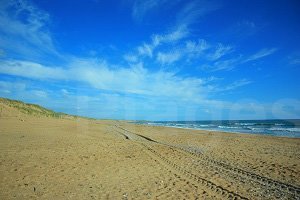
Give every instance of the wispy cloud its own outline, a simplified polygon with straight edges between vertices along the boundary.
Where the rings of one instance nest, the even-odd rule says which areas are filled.
[[[230,64],[228,60],[222,63],[222,61],[217,61],[221,58],[226,55],[230,54],[233,50],[234,49],[230,46],[221,44],[221,43],[216,44],[211,44],[207,42],[207,41],[203,39],[198,39],[200,40],[194,41],[189,40],[184,42],[184,45],[176,45],[171,49],[167,51],[158,51],[156,58],[156,60],[160,62],[162,64],[170,64],[180,60],[186,59],[184,60],[188,61],[200,58],[208,62],[211,61],[216,61],[215,65],[218,65],[221,70],[221,65],[224,67],[229,64]]]
[[[151,41],[148,43],[144,42],[141,46],[136,47],[136,51],[129,54],[123,55],[124,59],[130,62],[135,62],[139,59],[138,58],[146,56],[147,57],[152,57],[155,50],[160,46],[164,44],[170,44],[175,43],[187,37],[189,33],[187,29],[184,27],[178,26],[180,27],[177,27],[173,30],[165,34],[153,34],[151,37]]]
[[[42,80],[54,80],[65,81],[72,80],[82,82],[98,89],[126,93],[133,93],[142,95],[163,96],[175,96],[183,98],[191,95],[202,96],[207,92],[204,88],[204,84],[206,84],[203,80],[196,78],[182,78],[171,72],[162,71],[154,72],[150,72],[140,64],[133,65],[129,68],[121,67],[115,68],[108,65],[105,61],[101,61],[86,59],[75,59],[70,62],[67,68],[46,66],[36,63],[24,61],[13,60],[0,62],[0,73],[33,79]]]
[[[257,60],[261,59],[274,53],[277,51],[277,48],[265,48],[252,55],[248,56],[241,55],[237,55],[233,58],[225,59],[221,59],[214,62],[210,64],[203,64],[200,68],[203,70],[209,71],[211,72],[222,71],[227,71],[231,70],[240,65]],[[229,48],[229,52],[231,51]]]
[[[2,97],[15,98],[13,99],[25,100],[31,102],[42,100],[46,100],[49,96],[48,92],[43,88],[37,88],[36,86],[30,85],[31,84],[29,83],[33,81],[26,81],[18,80],[9,81],[5,80],[7,81],[0,81],[0,96]]]
[[[177,23],[183,25],[187,27],[199,20],[199,18],[210,13],[211,12],[216,10],[220,8],[221,6],[221,4],[215,1],[211,1],[202,0],[198,1],[192,1],[188,2],[178,14],[177,17]]]
[[[228,85],[221,89],[223,91],[227,91],[234,90],[238,88],[252,83],[253,82],[247,79],[242,79],[240,80],[234,81],[234,82]]]
[[[156,120],[159,119],[171,120],[196,119],[202,118],[198,113],[200,109],[205,108],[205,110],[213,111],[215,115],[221,114],[223,109],[232,108],[232,103],[228,102],[208,99],[205,95],[208,89],[203,90],[201,96],[196,96],[194,92],[189,90],[188,87],[192,83],[192,89],[195,84],[205,85],[210,83],[211,80],[202,80],[199,84],[198,80],[186,78],[179,86],[179,93],[169,96],[159,95],[154,96],[144,95],[138,95],[127,93],[115,93],[99,91],[98,89],[94,89],[88,88],[88,93],[82,91],[83,89],[79,87],[74,88],[76,92],[72,92],[68,89],[63,88],[59,91],[53,90],[44,91],[46,96],[38,92],[45,90],[41,90],[32,85],[26,83],[23,88],[10,88],[10,94],[5,94],[0,82],[0,95],[27,101],[28,102],[37,103],[47,107],[51,105],[51,108],[57,110],[73,114],[86,115],[97,117],[106,118],[140,119]],[[4,82],[5,85],[15,86],[20,83],[13,81],[15,82]],[[186,110],[188,115],[183,117],[184,113],[178,114],[179,109]],[[142,115],[143,112],[150,113],[152,115]],[[212,92],[216,92],[212,86]],[[161,88],[165,91],[166,91],[166,88]],[[175,90],[171,90],[168,92],[172,92]],[[183,96],[177,94],[185,94]],[[186,88],[186,91],[181,91]],[[141,112],[138,110],[144,110]],[[174,85],[175,87],[179,85]]]
[[[270,49],[267,48],[263,49],[256,53],[250,56],[242,62],[247,62],[257,60],[264,57],[268,56],[274,53],[279,49],[275,48],[272,48]]]
[[[291,53],[288,57],[287,55],[287,61],[289,65],[291,65],[295,66],[300,65],[300,52],[295,52]]]
[[[229,59],[217,61],[211,64],[203,64],[201,67],[202,70],[212,72],[220,71],[224,70],[226,71],[231,70],[237,66],[235,65],[238,65],[240,61],[240,58],[232,58],[230,59]]]
[[[126,61],[130,63],[134,63],[138,62],[138,56],[131,54],[125,54],[123,57]]]
[[[180,59],[181,55],[178,51],[174,51],[176,52],[172,52],[166,53],[158,52],[156,60],[163,65],[168,64],[166,65],[171,64],[175,62]]]
[[[152,10],[161,6],[167,3],[167,2],[171,2],[168,0],[135,0],[133,4],[132,11],[132,16],[135,20],[139,22],[143,20],[144,16]]]
[[[195,78],[188,77],[184,78],[177,75],[173,72],[162,71],[152,72],[148,71],[141,63],[133,65],[129,68],[120,66],[116,67],[110,66],[107,62],[93,59],[82,59],[74,58],[68,65],[67,67],[54,67],[46,66],[36,63],[25,61],[12,60],[0,62],[0,73],[10,75],[32,79],[50,81],[50,80],[59,81],[75,81],[83,83],[92,87],[93,88],[113,92],[118,92],[132,94],[145,95],[151,97],[175,97],[182,100],[187,99],[191,100],[196,99],[205,99],[210,93],[214,91],[216,86],[210,84],[217,79]],[[223,87],[227,90],[232,90],[247,84],[251,82],[247,80],[242,80]]]
[[[48,93],[46,91],[42,90],[33,90],[31,91],[34,96],[40,98],[47,98],[48,97]]]
[[[185,52],[189,54],[191,56],[199,55],[203,53],[204,51],[209,49],[211,46],[206,40],[202,39],[201,39],[197,41],[192,41],[190,40],[185,43]]]
[[[142,45],[137,47],[137,49],[138,55],[143,56],[145,56],[152,57],[153,53],[153,51],[156,47],[157,46],[152,44],[154,43],[150,44],[144,43]]]
[[[151,41],[147,43],[145,42],[136,48],[138,53],[133,53],[135,57],[144,56],[153,57],[154,51],[163,44],[171,44],[180,41],[185,38],[188,37],[191,31],[189,26],[201,17],[211,12],[220,8],[220,4],[215,2],[202,0],[203,1],[193,1],[195,0],[186,2],[183,7],[179,12],[176,17],[175,25],[171,28],[169,32],[165,34],[155,34],[151,36]],[[165,4],[172,5],[176,4],[182,0],[173,1],[165,0],[159,1],[155,0],[151,0],[141,1],[137,0],[134,4],[133,10],[134,16],[140,17],[140,18],[150,10]],[[195,44],[189,43],[188,46],[189,49],[195,48],[192,50],[194,53],[197,47],[199,51],[200,46],[196,47]],[[213,56],[222,56],[222,51],[220,48],[219,51]],[[128,61],[132,60],[126,55],[123,57]],[[155,57],[161,57],[162,52],[159,56]]]
[[[230,46],[224,46],[223,44],[219,43],[216,47],[215,51],[212,53],[208,55],[208,59],[213,60],[213,61],[216,60],[220,59],[220,58],[229,53],[233,51],[233,48]]]
[[[192,41],[190,40],[186,41],[184,46],[176,46],[172,49],[168,51],[158,51],[157,55],[156,56],[156,61],[163,65],[167,64],[168,65],[185,58],[190,59],[196,58],[203,55],[205,50],[209,49],[210,47],[206,41],[202,39],[197,41]]]
[[[0,63],[0,73],[12,75],[19,76],[27,78],[42,79],[47,79],[51,78],[56,79],[60,79],[62,80],[67,78],[66,74],[64,69],[55,67],[45,67],[45,66],[38,63],[28,61],[18,60],[1,60]]]
[[[16,91],[23,90],[26,88],[26,83],[22,82],[15,82],[1,81],[0,79],[0,91],[5,94],[11,94]]]
[[[152,42],[154,46],[157,46],[163,43],[170,43],[178,41],[187,37],[189,33],[189,30],[184,26],[176,26],[172,31],[164,35],[162,35],[156,34],[152,36]]]
[[[14,1],[5,0],[0,2],[0,48],[4,49],[8,53],[13,53],[19,56],[30,57],[34,57],[39,56],[46,53],[51,54],[56,54],[56,52],[51,35],[47,28],[49,20],[49,15],[41,10],[37,8],[32,4],[27,2],[26,0],[24,1],[12,0]],[[13,13],[9,12],[14,9]]]
[[[295,65],[300,65],[300,58],[297,58],[290,60],[290,64]]]

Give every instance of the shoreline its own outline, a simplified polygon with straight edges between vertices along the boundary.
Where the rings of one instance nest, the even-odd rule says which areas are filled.
[[[186,128],[178,127],[164,126],[160,126],[141,124],[137,124],[129,122],[125,122],[125,120],[123,123],[131,125],[143,126],[146,128],[165,128],[170,130],[174,130],[174,128],[176,133],[177,131],[175,130],[185,130],[188,134],[192,133],[193,134],[197,134],[202,135],[200,134],[212,135],[212,133],[216,135],[228,136],[235,137],[256,138],[272,139],[277,140],[277,139],[290,140],[296,140],[300,141],[300,138],[296,137],[280,136],[271,135],[263,134],[258,134],[244,133],[228,131],[208,130],[200,129]]]
[[[300,136],[294,136],[282,135],[278,135],[270,133],[260,133],[254,132],[252,133],[248,132],[230,131],[232,130],[225,131],[227,130],[222,130],[210,129],[212,130],[198,128],[180,127],[173,126],[159,125],[145,124],[133,122],[126,122],[129,123],[139,125],[143,125],[151,127],[164,127],[180,129],[193,130],[205,131],[212,132],[216,132],[229,133],[236,134],[249,135],[266,136],[272,137],[287,138],[300,139]],[[291,133],[290,135],[292,135]]]
[[[285,138],[296,139],[300,139],[300,137],[295,137],[283,136],[279,136],[270,134],[258,133],[253,133],[239,132],[227,131],[221,130],[223,131],[219,130],[214,130],[200,129],[184,127],[178,127],[166,126],[162,126],[160,127],[175,128],[181,129],[194,130],[210,132],[223,133],[236,134],[247,135],[252,136],[250,135],[261,136],[272,137]],[[151,126],[155,127],[155,125],[148,125],[148,126],[152,127]]]

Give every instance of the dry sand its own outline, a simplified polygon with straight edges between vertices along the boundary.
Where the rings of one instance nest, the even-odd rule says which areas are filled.
[[[116,121],[77,119],[62,119],[24,114],[13,108],[0,103],[0,199],[277,199],[300,199],[300,139],[282,138],[242,134],[236,134],[135,125],[126,122]]]

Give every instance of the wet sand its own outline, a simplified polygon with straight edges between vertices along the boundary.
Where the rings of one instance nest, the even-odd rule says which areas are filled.
[[[136,125],[121,121],[77,119],[60,119],[48,117],[26,115],[17,111],[13,108],[6,107],[1,109],[0,126],[0,199],[274,199],[278,198],[287,199],[300,199],[300,139],[290,138],[282,138],[254,135],[226,133]]]

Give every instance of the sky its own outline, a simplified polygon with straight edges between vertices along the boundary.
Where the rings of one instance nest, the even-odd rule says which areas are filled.
[[[56,111],[102,119],[155,120],[214,120],[237,119],[291,119],[300,118],[300,2],[296,0],[170,0],[16,0],[0,0],[0,96],[37,104]]]

